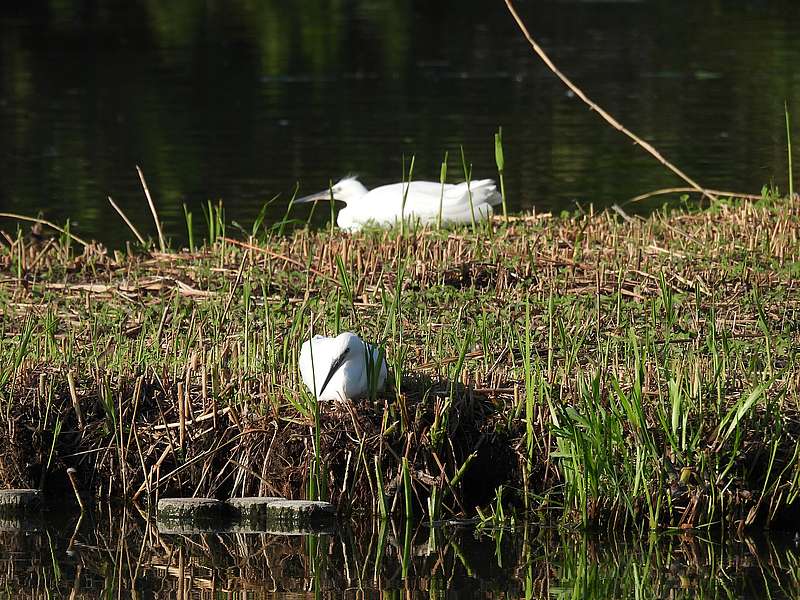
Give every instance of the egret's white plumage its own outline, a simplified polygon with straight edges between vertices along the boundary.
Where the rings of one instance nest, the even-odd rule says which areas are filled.
[[[380,369],[374,368],[377,372],[376,391],[383,388],[387,375],[387,364],[376,346],[366,343],[357,335],[351,332],[344,332],[336,337],[325,337],[318,335],[304,342],[301,348],[299,360],[299,367],[303,383],[316,395],[318,400],[323,401],[342,399],[356,399],[366,396],[369,391],[369,374],[371,365],[377,365],[377,361],[381,360]]]
[[[492,179],[475,180],[458,184],[443,184],[434,182],[418,181],[385,185],[369,190],[354,177],[345,177],[327,190],[301,198],[296,202],[308,202],[333,198],[347,205],[338,212],[337,223],[339,227],[353,231],[357,230],[370,223],[382,226],[390,226],[399,222],[401,218],[426,224],[438,223],[440,204],[442,222],[471,223],[473,218],[477,221],[486,219],[493,214],[493,206],[500,204],[502,199]]]

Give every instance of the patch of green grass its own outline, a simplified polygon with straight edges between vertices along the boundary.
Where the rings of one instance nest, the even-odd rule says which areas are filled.
[[[344,509],[441,517],[453,514],[513,515],[516,508],[584,527],[681,528],[724,524],[738,529],[795,512],[800,474],[797,465],[800,311],[796,204],[771,198],[762,205],[725,202],[703,212],[661,212],[625,223],[608,213],[498,218],[485,228],[369,230],[358,234],[300,229],[282,235],[258,222],[243,240],[228,238],[222,205],[206,208],[207,239],[193,239],[194,252],[108,254],[99,249],[10,236],[0,251],[2,322],[0,412],[6,423],[3,443],[22,450],[0,465],[0,477],[5,485],[32,485],[24,464],[50,464],[49,474],[73,466],[100,494],[132,498],[154,493],[251,494],[326,497]],[[297,369],[298,349],[311,330],[328,336],[347,329],[385,347],[391,377],[387,390],[351,404],[311,406]],[[60,422],[58,439],[40,433]]]

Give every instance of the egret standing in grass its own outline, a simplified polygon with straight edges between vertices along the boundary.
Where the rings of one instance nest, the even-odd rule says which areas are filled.
[[[319,401],[362,398],[368,395],[371,387],[376,391],[382,390],[387,376],[387,366],[382,350],[371,344],[366,343],[357,335],[351,332],[345,332],[335,337],[325,337],[318,335],[304,342],[301,348],[299,360],[299,368],[303,382],[317,397]]]
[[[353,176],[341,179],[329,189],[298,199],[295,203],[311,202],[334,199],[347,205],[337,213],[337,226],[354,232],[371,223],[381,226],[392,226],[403,219],[424,224],[437,223],[441,212],[441,222],[470,223],[488,219],[493,213],[493,207],[501,203],[502,199],[492,179],[475,180],[458,184],[443,184],[435,182],[418,181],[385,185],[369,190]]]

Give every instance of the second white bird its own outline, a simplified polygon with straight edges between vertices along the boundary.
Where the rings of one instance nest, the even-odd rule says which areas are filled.
[[[357,399],[368,395],[370,387],[370,369],[373,368],[378,380],[374,381],[376,391],[382,390],[387,376],[387,365],[378,347],[366,343],[357,335],[351,332],[345,332],[336,337],[325,337],[317,335],[302,344],[299,360],[299,368],[303,382],[317,397],[318,401],[328,401],[342,399]],[[377,367],[379,359],[382,363]]]
[[[403,219],[428,224],[437,224],[441,208],[441,222],[471,223],[473,218],[477,221],[485,220],[493,214],[493,207],[501,203],[502,199],[492,179],[475,180],[458,184],[442,184],[434,182],[418,181],[385,185],[369,190],[354,177],[348,177],[339,181],[329,189],[298,199],[295,203],[330,200],[332,194],[335,201],[345,202],[346,207],[340,210],[337,217],[337,226],[356,232],[369,222],[381,226],[391,226]]]

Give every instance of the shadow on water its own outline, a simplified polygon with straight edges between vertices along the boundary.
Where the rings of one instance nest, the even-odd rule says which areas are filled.
[[[399,593],[411,597],[693,598],[700,596],[750,598],[791,598],[800,592],[800,552],[793,540],[774,538],[733,539],[709,534],[679,533],[648,537],[590,536],[531,526],[489,531],[453,526],[437,528],[393,522],[353,521],[332,534],[296,536],[283,534],[226,532],[191,535],[164,534],[136,513],[101,510],[83,520],[51,518],[35,523],[0,522],[0,588],[11,598],[30,598],[54,595],[75,598],[121,597],[225,597],[246,592],[248,598],[293,597],[299,594],[392,597]]]

